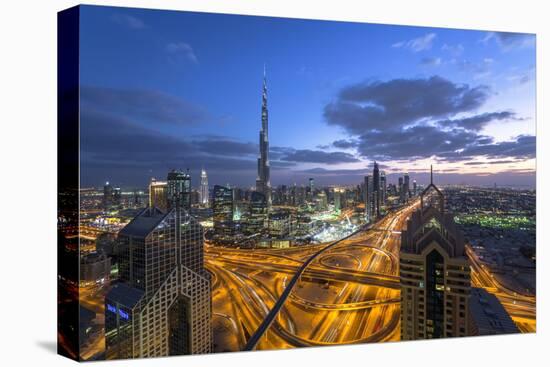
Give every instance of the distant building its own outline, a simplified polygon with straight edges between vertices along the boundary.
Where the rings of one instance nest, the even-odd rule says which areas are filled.
[[[364,177],[364,191],[365,213],[367,221],[372,221],[375,216],[375,210],[374,189],[374,185],[373,176],[369,175]]]
[[[405,201],[405,193],[403,181],[403,177],[399,177],[398,179],[398,183],[397,190],[399,195],[399,199],[401,203],[404,203]]]
[[[372,198],[373,202],[372,204],[374,208],[373,215],[375,215],[377,218],[380,217],[380,198],[381,194],[380,185],[380,174],[378,165],[376,161],[374,162],[373,175],[373,189]]]
[[[208,353],[212,352],[211,303],[210,277],[204,267],[203,254],[203,230],[199,223],[185,211],[177,207],[164,212],[153,206],[144,210],[119,232],[119,281],[105,297],[105,335],[106,359],[136,358],[172,355]]]
[[[110,184],[108,180],[104,185],[103,196],[103,205],[105,209],[107,209],[112,205],[113,201],[113,188]]]
[[[415,180],[413,180],[413,196],[415,196],[416,197],[418,193],[417,192],[417,181]]]
[[[157,181],[153,178],[150,183],[149,188],[149,207],[155,207],[163,211],[167,211],[169,206],[167,196],[167,183],[162,181]]]
[[[206,172],[203,168],[201,171],[200,191],[200,205],[204,207],[208,207],[209,205],[209,192],[208,177]]]
[[[111,268],[111,259],[102,251],[96,251],[80,257],[80,286],[85,287],[100,288],[109,284]]]
[[[310,200],[312,200],[314,196],[315,187],[314,186],[314,178],[309,178],[308,183],[308,189],[307,191],[309,195],[308,195]]]
[[[248,217],[246,223],[246,231],[250,234],[262,234],[267,226],[268,214],[268,205],[266,197],[262,193],[258,192],[252,192],[250,201],[249,206],[249,212]]]
[[[407,222],[407,229],[402,231],[401,240],[400,264],[401,300],[401,340],[409,340],[465,336],[470,335],[468,320],[470,289],[470,264],[465,252],[463,235],[455,224],[452,213],[445,212],[444,196],[434,184],[432,177],[431,184],[421,193],[421,207],[415,211]]]
[[[233,203],[233,190],[228,187],[217,185],[215,184],[213,194],[213,221],[215,234],[219,236],[231,236],[233,233],[233,212],[234,208]]]
[[[121,204],[122,198],[122,191],[120,187],[114,187],[112,193],[112,201],[114,205],[118,206]]]
[[[409,173],[405,173],[404,175],[403,182],[403,195],[404,202],[407,202],[410,197],[410,182]]]
[[[344,189],[336,188],[334,190],[334,210],[335,212],[339,212],[342,208],[342,198]]]
[[[380,205],[383,206],[386,204],[387,194],[387,183],[386,176],[384,171],[380,171]]]
[[[185,173],[177,170],[173,170],[168,173],[167,178],[167,193],[166,191],[168,206],[172,208],[176,207],[176,201],[180,201],[179,202],[180,207],[188,211],[190,210],[191,206],[191,179],[189,173]]]
[[[328,205],[328,201],[327,196],[324,190],[321,190],[317,195],[316,200],[317,210],[321,211],[325,211],[327,209]]]
[[[472,288],[469,304],[469,323],[470,335],[495,335],[516,333],[520,333],[519,329],[506,311],[503,306],[495,295],[488,293],[484,288]]]
[[[292,229],[292,217],[290,213],[286,212],[275,213],[270,215],[269,220],[269,233],[270,237],[277,238],[285,238],[291,235]]]

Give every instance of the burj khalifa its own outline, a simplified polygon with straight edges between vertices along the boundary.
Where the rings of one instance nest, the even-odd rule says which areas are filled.
[[[257,163],[258,167],[258,175],[256,181],[256,191],[257,191],[265,195],[268,207],[271,207],[271,192],[270,173],[269,158],[268,121],[267,94],[266,71],[264,66],[263,90],[262,95],[262,104],[261,115],[262,125],[259,136],[259,155]]]

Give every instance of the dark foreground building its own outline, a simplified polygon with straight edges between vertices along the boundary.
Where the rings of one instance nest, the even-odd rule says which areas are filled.
[[[520,333],[520,331],[503,306],[495,295],[488,293],[485,289],[479,288],[472,288],[470,300],[470,313],[469,322],[471,335],[494,335]]]
[[[401,340],[409,340],[466,336],[470,335],[468,323],[469,301],[471,284],[469,261],[465,253],[463,234],[456,226],[451,213],[445,212],[444,197],[440,190],[434,185],[433,180],[421,195],[421,207],[414,212],[407,223],[407,229],[402,232],[400,259],[401,304]]]
[[[210,353],[212,346],[211,313],[211,293],[210,278],[204,267],[203,260],[203,230],[199,223],[179,206],[166,212],[150,207],[143,211],[119,232],[118,250],[120,282],[111,289],[105,300],[105,325],[106,359],[151,357],[173,355]]]

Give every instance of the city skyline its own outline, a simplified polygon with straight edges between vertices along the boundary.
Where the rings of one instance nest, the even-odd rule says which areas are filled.
[[[536,332],[536,225],[534,85],[534,36],[521,34],[106,7],[76,6],[59,14],[59,68],[58,173],[58,342],[60,353],[79,360],[122,359],[399,341]]]
[[[270,155],[272,185],[305,184],[310,176],[323,185],[344,185],[360,182],[376,159],[390,182],[407,171],[421,184],[428,182],[427,165],[435,163],[442,184],[460,184],[534,187],[535,179],[534,36],[476,31],[286,19],[176,12],[160,23],[159,13],[150,10],[83,6],[81,114],[81,126],[86,137],[82,145],[82,182],[84,186],[99,186],[108,180],[122,186],[145,187],[150,177],[161,177],[167,169],[189,169],[197,187],[200,169],[208,170],[210,185],[254,186],[259,148],[255,142],[261,125],[262,66],[267,64],[270,93]],[[364,49],[327,56],[325,49],[340,50],[356,45],[362,39],[376,57],[366,57]],[[284,43],[280,35],[289,30],[300,31],[298,40]],[[325,29],[331,36],[317,40],[312,36]],[[240,37],[250,26],[258,30],[254,36]],[[308,54],[296,49],[299,44],[308,45]],[[255,50],[252,54],[240,55],[239,49]],[[106,55],[118,61],[105,65]],[[189,31],[200,26],[200,36]],[[87,33],[88,26],[101,30]],[[240,93],[230,92],[238,84]],[[393,61],[384,64],[386,56]],[[124,63],[129,56],[134,62]],[[154,72],[144,75],[147,68]]]

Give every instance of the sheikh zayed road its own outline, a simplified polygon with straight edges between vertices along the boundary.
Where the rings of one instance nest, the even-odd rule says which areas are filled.
[[[392,184],[374,161],[374,170],[357,185],[316,187],[312,177],[305,185],[272,187],[270,176],[267,101],[267,88],[264,79],[257,179],[254,186],[246,189],[216,185],[210,189],[206,170],[202,169],[199,188],[192,188],[190,172],[170,171],[165,181],[152,179],[147,190],[124,190],[107,182],[102,189],[80,188],[80,230],[65,238],[79,237],[80,270],[78,287],[68,281],[85,312],[81,318],[87,330],[79,348],[83,360],[301,347],[536,331],[536,296],[534,282],[534,191],[461,186],[438,188],[432,171],[429,184],[420,185],[406,173]],[[168,261],[132,252],[138,245],[150,252],[161,246],[172,246],[179,260],[165,273]],[[177,316],[171,305],[152,314],[148,305],[159,305],[161,299],[175,297]],[[146,342],[129,347],[128,326]],[[171,275],[181,270],[189,280],[168,286]],[[169,227],[173,224],[184,240],[170,237]],[[148,266],[137,273],[136,255]],[[201,314],[191,313],[189,305],[201,305]],[[507,242],[532,245],[507,248]],[[173,323],[181,318],[187,308],[186,322]],[[198,280],[200,288],[184,289]],[[143,325],[128,324],[139,317]],[[144,324],[160,317],[160,324]],[[160,285],[150,286],[160,278]],[[514,251],[522,252],[521,260]]]

